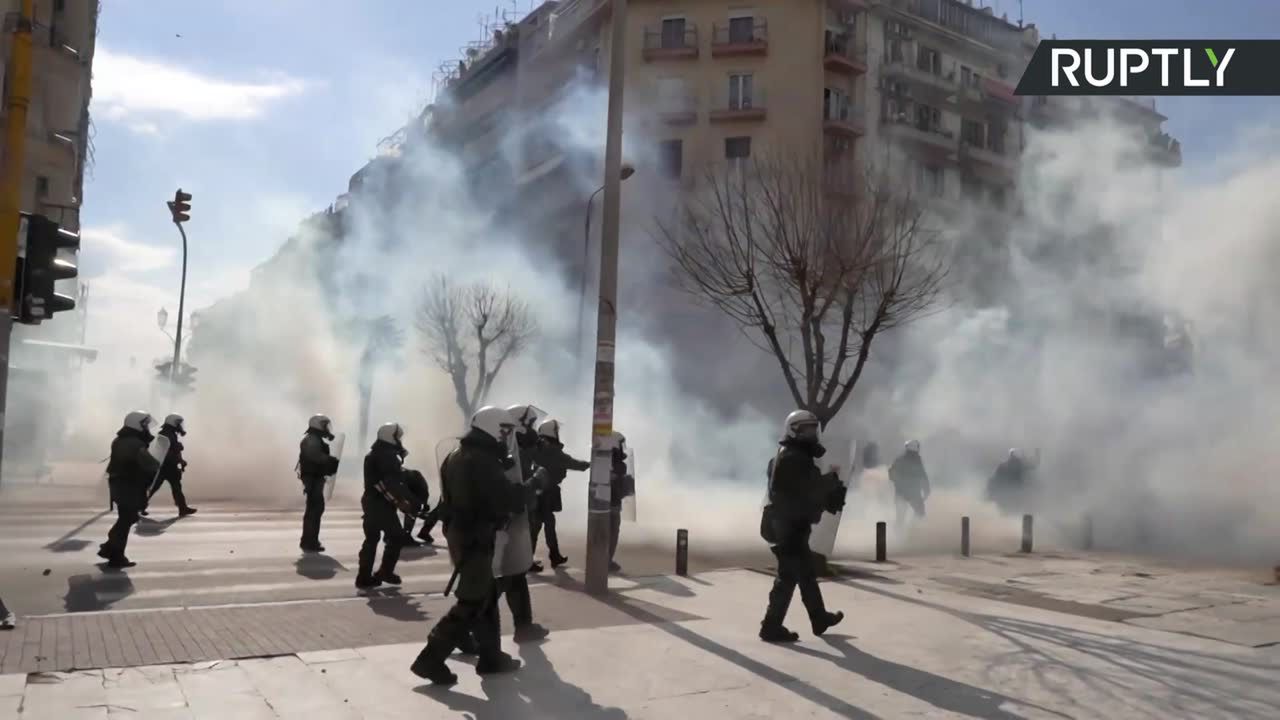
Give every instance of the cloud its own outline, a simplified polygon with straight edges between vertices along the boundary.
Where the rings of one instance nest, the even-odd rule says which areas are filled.
[[[126,231],[119,227],[89,227],[81,230],[82,255],[91,258],[91,264],[109,270],[114,274],[125,274],[147,272],[164,268],[173,264],[177,254],[176,248],[150,245],[126,239]]]
[[[138,115],[169,115],[198,121],[221,120],[243,120],[257,117],[272,103],[301,93],[308,87],[304,81],[282,75],[272,82],[235,82],[205,75],[158,60],[117,53],[99,46],[94,57],[93,100],[95,110],[111,121],[130,121],[130,129],[147,134],[159,132],[156,123],[137,119]]]

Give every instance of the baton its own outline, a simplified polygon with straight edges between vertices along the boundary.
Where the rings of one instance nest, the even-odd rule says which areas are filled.
[[[460,570],[459,568],[455,568],[447,584],[443,594],[445,598],[449,596],[459,576]]]

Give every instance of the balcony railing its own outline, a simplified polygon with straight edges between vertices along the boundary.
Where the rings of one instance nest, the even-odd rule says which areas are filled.
[[[951,158],[957,150],[957,141],[953,131],[939,127],[923,127],[911,117],[895,116],[886,113],[881,116],[881,125],[890,134],[900,139],[914,142],[945,153]]]
[[[886,58],[884,65],[884,71],[887,75],[894,76],[930,85],[950,93],[955,91],[958,84],[955,70],[945,73],[936,73],[919,67],[918,63],[913,59],[899,58]]]
[[[864,74],[867,70],[867,51],[866,46],[857,42],[850,34],[838,34],[828,33],[825,40],[824,57],[824,65],[830,70],[855,74]]]
[[[696,94],[689,92],[674,97],[660,98],[657,105],[657,113],[664,122],[674,125],[684,125],[696,123],[698,108],[698,98]]]
[[[710,113],[710,121],[716,122],[762,120],[766,117],[766,101],[764,92],[757,88],[748,93],[735,97],[730,94],[723,95],[715,104]]]
[[[865,135],[865,116],[863,108],[851,103],[824,102],[824,131],[855,137]]]
[[[650,60],[672,58],[697,58],[699,54],[698,33],[696,26],[687,25],[682,31],[674,32],[663,29],[659,30],[645,29],[643,53],[645,60]]]
[[[768,33],[767,22],[762,19],[755,19],[749,27],[744,23],[731,23],[727,25],[713,25],[713,33],[712,52],[713,56],[765,54],[768,49]]]
[[[1013,171],[1017,165],[1017,157],[1006,149],[1002,151],[987,147],[962,139],[959,148],[959,156],[962,161],[969,160],[978,162],[990,167],[1008,172]]]

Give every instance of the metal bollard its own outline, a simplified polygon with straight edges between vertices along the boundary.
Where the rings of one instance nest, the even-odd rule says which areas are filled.
[[[875,562],[886,562],[886,546],[887,524],[886,522],[881,521],[876,523],[876,541]]]
[[[967,515],[961,518],[961,555],[965,557],[970,557],[970,519]]]
[[[680,576],[688,576],[688,533],[687,529],[678,529],[677,533],[676,548],[676,573]]]
[[[1029,514],[1023,515],[1022,530],[1021,552],[1026,553],[1031,553],[1033,545],[1033,516]]]

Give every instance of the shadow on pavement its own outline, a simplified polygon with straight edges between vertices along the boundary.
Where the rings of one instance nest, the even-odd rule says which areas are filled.
[[[418,601],[412,597],[401,595],[397,589],[389,588],[381,591],[380,595],[371,595],[367,603],[371,611],[381,616],[404,622],[422,622],[428,620],[430,616],[421,607]]]
[[[878,658],[859,649],[852,644],[853,638],[846,635],[834,635],[821,638],[825,643],[843,654],[839,659],[799,644],[788,647],[798,653],[832,661],[839,667],[899,693],[917,698],[941,710],[971,717],[993,720],[1019,720],[1024,716],[1002,709],[1005,703],[1034,708],[1059,717],[1070,718],[1070,716],[1020,700],[908,666]]]
[[[140,519],[134,530],[135,534],[146,537],[152,537],[161,535],[182,518],[175,516],[163,521],[157,521],[147,517],[140,518]]]
[[[427,557],[433,557],[439,553],[439,549],[434,546],[424,544],[416,547],[410,546],[402,547],[401,558],[412,559]]]
[[[83,540],[75,538],[79,533],[109,514],[110,510],[104,510],[90,518],[58,539],[46,545],[45,549],[58,553],[69,552],[78,552],[89,545],[90,541]]]
[[[65,612],[90,612],[108,609],[115,603],[133,594],[135,587],[126,573],[113,571],[107,574],[93,575],[85,574],[75,575],[68,578],[68,590],[63,599]]]
[[[694,591],[681,583],[667,576],[657,576],[652,578],[636,578],[637,585],[636,590],[654,590],[675,597],[689,598],[697,595]]]
[[[1096,694],[1123,707],[1136,693],[1167,717],[1186,717],[1188,700],[1214,707],[1232,718],[1269,720],[1275,717],[1275,707],[1280,704],[1280,690],[1274,682],[1278,667],[1199,651],[1168,647],[1091,631],[1014,618],[964,611],[859,583],[845,581],[851,587],[941,612],[972,624],[1003,639],[1014,648],[988,663],[988,673],[1007,674],[1011,667],[1030,672],[1041,689],[1058,697],[1065,705],[1078,702],[1074,689],[1052,676],[1068,673]],[[1151,693],[1148,688],[1134,687],[1134,677],[1165,689],[1164,693]],[[1260,700],[1244,697],[1243,689],[1272,694]],[[1097,664],[1091,667],[1080,663],[1081,655]]]
[[[487,699],[479,699],[444,688],[426,685],[415,688],[416,692],[439,701],[455,712],[469,714],[476,720],[504,720],[526,716],[590,718],[598,720],[626,720],[628,714],[620,708],[600,706],[594,702],[591,695],[578,686],[566,682],[558,675],[541,647],[541,643],[527,643],[519,646],[523,666],[514,673],[483,678],[480,686]],[[463,672],[472,670],[468,666]]]
[[[843,717],[858,720],[879,720],[878,716],[843,700],[807,683],[803,680],[752,658],[695,632],[676,622],[671,622],[619,595],[610,595],[596,600],[635,619],[735,665],[757,676]],[[566,589],[586,593],[582,584],[566,574],[559,577],[557,584]]]
[[[346,572],[347,570],[341,563],[334,558],[325,554],[318,553],[304,555],[295,560],[295,570],[297,574],[312,580],[328,580],[334,578],[339,571]]]

